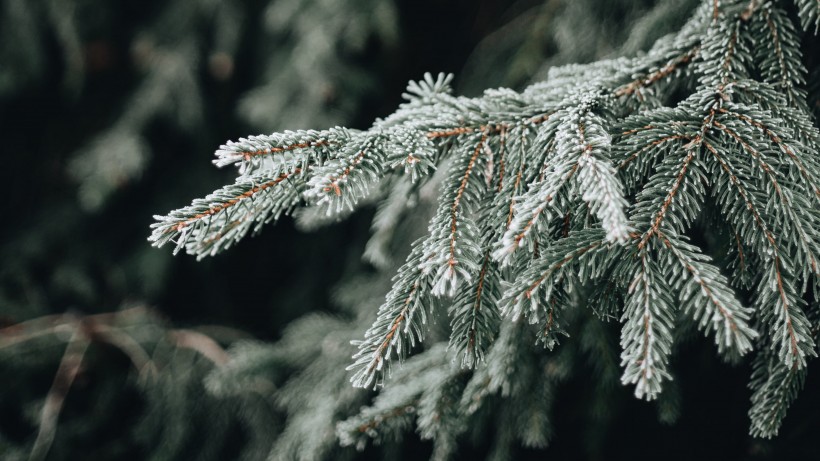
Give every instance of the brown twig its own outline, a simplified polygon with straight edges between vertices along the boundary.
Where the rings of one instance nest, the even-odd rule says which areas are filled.
[[[448,262],[452,270],[457,263],[456,258],[456,249],[455,251],[458,219],[458,214],[460,210],[460,202],[466,189],[471,174],[477,160],[487,140],[488,134],[484,132],[470,159],[461,181],[454,200],[451,207],[451,220],[450,251],[450,256]]]
[[[476,292],[475,300],[473,304],[473,314],[470,329],[468,350],[473,354],[475,350],[476,336],[477,332],[476,323],[476,315],[481,309],[481,302],[488,266],[490,262],[490,253],[487,252],[480,272]]]
[[[68,393],[78,374],[89,345],[96,341],[113,345],[126,355],[141,375],[146,372],[157,374],[158,370],[149,355],[137,341],[116,324],[141,316],[159,319],[159,314],[143,305],[119,311],[89,315],[81,317],[71,314],[50,315],[19,323],[0,330],[0,348],[12,346],[33,339],[66,331],[72,331],[41,412],[38,433],[30,453],[29,461],[41,461],[46,457],[55,437],[58,419]],[[218,343],[205,334],[190,330],[173,330],[168,334],[175,346],[195,350],[217,365],[224,365],[230,357]]]
[[[343,170],[342,174],[337,177],[330,177],[330,184],[322,189],[325,192],[333,191],[337,197],[342,195],[341,189],[338,183],[349,176],[358,164],[364,159],[365,151],[363,150],[356,155],[348,166]]]
[[[218,343],[208,336],[192,330],[182,329],[170,331],[168,335],[174,345],[180,348],[186,348],[197,352],[218,366],[222,366],[228,362],[230,357],[228,354]]]
[[[29,456],[29,461],[39,461],[44,460],[54,440],[59,416],[69,390],[80,370],[83,358],[90,342],[83,328],[82,322],[77,322],[72,336],[67,345],[51,387],[46,397],[45,402],[40,414],[40,421],[38,433]]]
[[[641,99],[641,90],[650,86],[668,76],[683,66],[691,62],[696,57],[700,50],[700,46],[696,46],[679,57],[669,61],[666,65],[657,70],[621,86],[615,90],[614,95],[619,97],[622,96],[629,96],[635,94]]]
[[[275,179],[254,187],[247,191],[221,204],[212,207],[204,212],[200,213],[181,221],[174,225],[167,228],[165,232],[170,232],[174,231],[179,232],[192,223],[205,217],[214,215],[219,212],[224,210],[237,204],[243,200],[269,188],[273,187],[279,184],[294,175],[301,173],[301,168],[295,168],[291,173],[284,173]]]
[[[241,156],[245,161],[249,161],[252,157],[271,154],[274,153],[278,153],[300,149],[320,147],[326,146],[330,144],[330,142],[326,140],[319,140],[321,141],[298,143],[280,147],[271,147],[253,151],[247,151],[239,152],[233,155],[235,157]]]
[[[681,264],[699,285],[705,295],[718,310],[723,317],[730,323],[730,328],[734,334],[737,330],[736,322],[732,313],[726,310],[722,303],[716,298],[708,283],[698,275],[698,271],[692,265],[685,261],[684,257],[680,254],[679,250],[673,246],[671,242],[663,233],[659,233],[659,236],[662,240],[664,244],[676,257]]]
[[[524,294],[527,299],[531,298],[533,292],[549,275],[577,257],[581,256],[589,251],[594,249],[600,246],[601,242],[597,242],[579,249],[565,257],[547,269],[543,275],[528,287]]]
[[[102,341],[114,346],[124,353],[130,360],[140,376],[144,376],[157,377],[158,370],[151,358],[142,346],[132,337],[121,330],[101,323],[90,323],[89,327],[91,339]]]
[[[694,158],[696,152],[694,149],[690,149],[686,157],[672,187],[669,191],[648,232],[646,232],[638,245],[638,248],[643,248],[647,243],[651,237],[657,233],[659,228],[665,217],[667,210],[671,205],[686,175],[689,165]]]
[[[376,349],[373,354],[373,360],[368,368],[368,372],[371,373],[378,368],[379,364],[384,360],[383,354],[392,340],[402,322],[404,322],[410,308],[410,304],[419,286],[419,282],[417,281],[407,295],[402,308],[397,317],[393,321],[390,328],[384,338],[381,344]]]

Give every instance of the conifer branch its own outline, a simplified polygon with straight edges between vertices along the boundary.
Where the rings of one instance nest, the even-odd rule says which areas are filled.
[[[810,159],[811,155],[806,159],[801,159],[790,145],[779,135],[766,125],[746,115],[724,108],[718,110],[724,114],[729,115],[738,119],[752,127],[762,132],[777,148],[791,159],[792,163],[799,171],[804,180],[814,192],[816,197],[820,199],[820,180],[817,176],[818,173],[809,171],[817,169],[813,161],[811,165],[806,164],[806,160]]]
[[[770,350],[759,353],[752,364],[753,369],[749,387],[753,392],[751,398],[751,407],[748,412],[751,422],[750,433],[756,437],[771,438],[777,435],[783,420],[789,407],[794,401],[804,386],[807,373],[807,368],[800,369],[783,363]],[[820,312],[817,308],[820,304],[820,300],[817,296],[820,292],[820,283],[815,279],[814,290],[815,308],[812,312],[812,339],[816,341],[820,332]]]
[[[715,121],[714,126],[734,140],[747,152],[753,157],[765,175],[783,212],[781,222],[777,227],[783,229],[785,233],[793,230],[796,234],[795,239],[800,242],[801,252],[805,257],[812,273],[818,273],[818,258],[815,253],[818,247],[816,241],[816,227],[812,227],[811,215],[808,216],[810,222],[804,222],[805,218],[798,212],[794,208],[792,196],[798,199],[802,196],[787,185],[781,186],[778,180],[779,175],[775,166],[768,164],[758,148],[752,145],[753,141],[745,139],[740,135],[719,121]],[[803,207],[811,207],[811,203],[802,203]],[[783,188],[788,188],[786,193]]]
[[[450,423],[475,412],[496,390],[507,398],[535,385],[515,374],[532,366],[532,342],[543,341],[550,349],[577,315],[574,305],[585,299],[602,318],[620,312],[622,384],[634,385],[638,398],[656,399],[670,376],[668,365],[679,310],[715,341],[719,352],[739,356],[760,348],[753,378],[752,434],[771,435],[796,391],[808,359],[817,353],[809,316],[804,310],[808,280],[820,275],[820,164],[815,155],[820,139],[806,89],[806,58],[793,18],[775,1],[705,1],[678,33],[660,39],[643,55],[551,68],[547,80],[518,92],[498,88],[473,98],[452,95],[449,75],[430,76],[408,85],[404,103],[394,113],[362,131],[339,128],[252,137],[221,146],[216,165],[238,164],[238,182],[165,217],[158,217],[151,239],[157,247],[171,241],[198,256],[215,253],[298,205],[325,206],[330,219],[351,212],[365,198],[382,201],[366,257],[385,268],[392,240],[410,206],[403,202],[426,182],[442,182],[437,207],[424,236],[414,243],[374,321],[354,355],[352,382],[357,388],[383,384],[394,361],[402,362],[427,332],[427,319],[441,307],[450,315],[449,343],[462,367],[432,360],[434,347],[408,361],[437,389],[427,392],[413,383],[398,383],[392,402],[378,401],[357,420],[341,425],[339,434],[348,445],[400,430],[410,424],[410,409],[420,411],[417,423],[424,436],[436,438],[436,453],[447,454],[461,430]],[[704,216],[724,228],[733,260],[723,267],[706,256],[713,248],[695,246]],[[798,15],[804,28],[818,23],[817,3],[798,0]],[[752,306],[744,307],[729,284],[730,279],[749,291]],[[461,373],[473,373],[463,389],[460,414],[448,403],[462,387]],[[546,443],[544,434],[521,430],[529,444]],[[372,423],[381,417],[398,421],[380,429]],[[534,427],[547,428],[535,414]],[[424,179],[437,168],[445,172]],[[537,404],[547,412],[547,398]]]
[[[802,27],[808,32],[811,32],[812,26],[814,30],[813,32],[816,36],[820,30],[820,1],[816,0],[795,0],[795,2],[798,6],[799,10],[799,15]]]
[[[685,66],[694,60],[699,55],[700,47],[696,45],[691,49],[676,57],[668,61],[664,66],[645,74],[626,84],[625,84],[614,90],[613,94],[618,97],[636,95],[639,99],[643,99],[643,90],[679,71]]]
[[[460,290],[460,294],[456,296],[450,309],[451,324],[450,347],[454,349],[457,357],[461,356],[461,365],[465,368],[473,368],[484,362],[487,351],[495,336],[500,320],[497,303],[500,296],[499,285],[501,275],[497,266],[487,253],[478,276],[474,287],[466,285]]]
[[[687,154],[684,158],[679,171],[675,177],[672,186],[667,193],[651,224],[650,228],[644,233],[639,244],[639,248],[643,248],[654,235],[658,234],[660,226],[664,219],[669,208],[682,184],[691,163],[694,159],[696,155],[696,151],[690,148]]]
[[[788,265],[784,264],[785,255],[781,250],[775,237],[768,226],[763,220],[759,211],[752,198],[728,163],[709,142],[703,142],[706,148],[718,162],[722,171],[728,176],[729,182],[736,190],[742,201],[742,206],[752,213],[754,222],[759,229],[767,246],[766,253],[769,264],[765,276],[761,279],[758,290],[758,305],[771,329],[771,336],[780,340],[772,343],[772,347],[777,347],[779,356],[787,365],[802,368],[805,364],[806,356],[815,356],[814,342],[808,332],[808,322],[799,306]],[[776,293],[773,300],[768,293]],[[772,305],[774,309],[767,307]]]
[[[807,111],[806,92],[802,87],[805,83],[806,70],[798,56],[793,55],[786,50],[799,48],[799,38],[792,24],[782,9],[768,2],[756,17],[752,26],[759,36],[767,36],[766,46],[756,47],[755,59],[759,62],[764,75],[765,80],[779,90],[786,97],[788,104],[798,107],[803,111]]]
[[[715,341],[720,351],[728,347],[741,356],[752,349],[752,342],[758,335],[748,323],[752,315],[752,309],[742,306],[728,285],[727,281],[713,265],[709,264],[709,258],[698,253],[695,247],[662,233],[660,237],[665,248],[669,251],[685,271],[673,270],[672,288],[679,290],[682,310],[686,313],[691,313],[698,325],[707,335],[711,330],[715,330]]]
[[[671,291],[666,282],[666,278],[648,254],[648,248],[638,249],[635,261],[632,265],[634,275],[628,291],[624,313],[621,320],[624,324],[621,335],[621,344],[622,348],[621,365],[625,367],[621,381],[625,384],[635,384],[635,397],[653,400],[659,395],[663,381],[671,378],[667,369],[668,362],[671,351],[674,305],[670,295]]]
[[[257,232],[265,222],[273,220],[290,211],[300,200],[299,189],[303,188],[300,177],[303,172],[301,167],[294,166],[292,170],[276,174],[258,173],[250,177],[240,176],[235,184],[224,187],[202,199],[194,200],[191,206],[177,210],[167,216],[156,216],[158,222],[152,225],[153,231],[149,239],[157,247],[176,239],[175,253],[184,248],[190,253],[196,254],[199,258],[215,254],[241,239],[252,229]]]
[[[410,347],[423,340],[425,330],[420,324],[425,324],[429,301],[426,296],[429,286],[429,278],[415,262],[421,257],[422,245],[417,241],[407,261],[400,270],[392,290],[388,293],[385,303],[380,307],[378,316],[372,327],[367,332],[363,341],[357,343],[359,350],[353,358],[355,362],[349,366],[347,370],[356,370],[350,381],[357,387],[380,386],[390,364],[386,362],[394,350],[401,360],[405,357]]]
[[[756,437],[771,438],[777,435],[782,421],[788,408],[804,385],[806,374],[806,368],[801,369],[784,365],[780,360],[762,352],[754,361],[750,387],[754,390],[751,398],[752,406],[749,411],[749,417],[751,421],[750,434]]]
[[[576,273],[585,274],[581,281],[593,279],[595,275],[606,270],[609,254],[599,255],[597,251],[606,246],[605,233],[600,229],[592,229],[573,233],[549,246],[514,282],[505,292],[500,302],[502,315],[516,321],[523,316],[533,324],[558,313],[554,311],[550,314],[550,301],[555,290],[559,289],[556,285],[562,277],[577,277]],[[579,266],[585,268],[579,271]]]

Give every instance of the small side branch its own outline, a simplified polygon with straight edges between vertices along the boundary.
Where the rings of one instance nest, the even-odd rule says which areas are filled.
[[[197,352],[218,366],[221,366],[227,363],[230,357],[228,353],[215,341],[207,335],[192,330],[180,329],[170,331],[169,336],[175,346],[190,349]]]
[[[618,97],[625,96],[637,95],[638,98],[642,98],[642,90],[652,85],[665,78],[694,60],[700,50],[700,46],[695,47],[678,57],[669,61],[666,65],[641,77],[621,86],[614,91],[614,95]]]

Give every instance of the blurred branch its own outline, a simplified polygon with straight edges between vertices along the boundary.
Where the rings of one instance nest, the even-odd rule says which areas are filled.
[[[223,365],[229,361],[229,356],[225,350],[215,341],[205,334],[190,330],[179,329],[169,332],[169,337],[176,346],[182,348],[187,348],[196,351],[218,366]]]
[[[131,361],[137,370],[140,377],[147,376],[155,378],[158,372],[157,368],[151,359],[149,355],[141,345],[129,335],[122,330],[102,324],[95,324],[93,328],[94,339],[96,339],[114,346],[121,350]]]
[[[76,321],[74,327],[74,332],[68,343],[51,387],[46,398],[41,414],[38,434],[29,457],[29,461],[37,461],[45,459],[55,436],[58,418],[68,392],[80,369],[84,355],[90,343],[88,336],[84,329],[81,321]]]
[[[79,316],[75,312],[44,316],[25,321],[0,329],[0,349],[12,346],[22,342],[48,335],[63,332],[73,331]],[[85,326],[93,331],[101,325],[109,325],[131,319],[148,316],[160,318],[155,311],[143,305],[118,311],[82,316],[79,319],[89,324]]]
[[[66,336],[59,333],[71,333],[66,340],[67,344],[41,412],[38,434],[30,452],[30,461],[45,460],[55,436],[58,419],[68,393],[80,370],[86,351],[92,342],[105,343],[115,347],[127,356],[137,371],[140,379],[149,376],[156,379],[161,370],[143,345],[125,327],[140,324],[152,327],[155,334],[148,341],[156,343],[166,341],[176,348],[183,348],[195,351],[218,367],[228,363],[229,355],[208,333],[235,339],[248,337],[247,333],[227,328],[204,328],[203,332],[187,329],[171,329],[166,327],[159,312],[148,307],[140,306],[118,311],[82,316],[72,313],[44,316],[15,324],[0,330],[0,350],[34,339],[58,334],[57,340],[62,340]]]

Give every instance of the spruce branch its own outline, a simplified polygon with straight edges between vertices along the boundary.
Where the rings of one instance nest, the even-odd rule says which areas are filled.
[[[763,42],[767,45],[755,47],[755,58],[764,76],[764,80],[772,85],[785,95],[787,102],[805,112],[809,110],[806,101],[805,79],[806,69],[799,57],[786,51],[799,48],[799,38],[792,22],[788,19],[785,11],[776,5],[768,2],[763,7],[761,13],[753,17],[752,31],[757,36],[763,36],[769,38]]]
[[[663,381],[671,378],[667,368],[673,340],[672,331],[675,310],[667,275],[663,269],[649,254],[651,247],[644,246],[638,249],[633,261],[628,266],[633,275],[629,287],[622,319],[623,325],[621,336],[621,365],[625,367],[621,380],[625,384],[635,384],[635,397],[650,400],[657,398]]]
[[[605,233],[600,229],[592,229],[571,234],[567,237],[554,243],[544,251],[510,287],[506,289],[500,303],[503,315],[515,321],[523,317],[534,323],[546,318],[554,317],[557,313],[551,310],[551,303],[543,301],[550,300],[560,280],[567,278],[577,278],[580,284],[592,279],[605,271],[610,263],[609,257],[613,260],[618,257],[600,249],[607,247]]]
[[[794,2],[798,5],[801,24],[804,30],[811,32],[812,27],[814,30],[813,32],[816,36],[820,30],[820,3],[816,0],[797,0]]]
[[[357,387],[381,386],[393,350],[401,360],[406,356],[412,346],[423,340],[426,329],[423,325],[427,322],[430,301],[427,293],[430,289],[430,277],[422,271],[417,262],[422,255],[422,242],[417,241],[405,264],[401,268],[394,281],[393,287],[387,296],[385,303],[381,306],[376,320],[365,335],[364,340],[356,343],[359,350],[353,357],[354,361],[347,370],[356,370],[350,381]]]
[[[450,168],[450,173],[444,183],[438,210],[429,225],[430,237],[424,242],[425,252],[422,264],[422,269],[433,277],[433,285],[431,293],[436,296],[446,295],[452,296],[462,281],[466,283],[471,281],[473,275],[479,267],[480,249],[476,243],[479,235],[476,223],[469,215],[478,208],[483,189],[487,187],[477,170],[481,169],[488,160],[486,145],[489,136],[482,131],[479,135],[472,138],[475,145],[468,156],[463,154]]]
[[[748,324],[753,313],[752,309],[742,306],[729,286],[728,281],[710,261],[709,257],[699,253],[698,248],[668,234],[661,234],[664,249],[671,253],[674,260],[670,265],[676,262],[680,265],[672,270],[671,288],[679,292],[679,298],[683,312],[691,315],[706,335],[711,331],[715,331],[715,342],[720,352],[729,349],[741,356],[752,350],[752,342],[758,335]]]
[[[753,370],[749,386],[753,391],[749,413],[749,417],[751,421],[750,434],[756,437],[771,438],[777,435],[781,424],[791,403],[795,400],[805,381],[806,375],[806,368],[799,369],[785,365],[778,359],[770,354],[759,354],[753,363]]]
[[[611,141],[610,136],[603,125],[603,119],[588,111],[588,107],[594,104],[594,100],[586,100],[581,102],[578,112],[570,114],[567,121],[559,125],[556,135],[558,155],[562,156],[562,151],[570,151],[576,149],[582,153],[577,162],[578,170],[578,187],[582,192],[582,200],[588,204],[591,212],[598,217],[606,234],[606,241],[624,243],[628,240],[629,228],[624,210],[628,206],[623,196],[623,188],[610,163],[608,152]]]
[[[497,264],[490,259],[489,253],[486,253],[474,287],[465,284],[454,299],[450,310],[451,324],[450,345],[461,358],[461,366],[467,368],[473,368],[485,361],[486,353],[496,334],[500,320],[498,305],[498,300],[501,296],[500,287],[501,274]]]
[[[800,306],[792,271],[793,264],[789,255],[781,250],[781,245],[764,219],[759,209],[757,196],[762,195],[760,191],[749,192],[735,172],[732,165],[718,151],[710,142],[703,144],[718,163],[715,176],[719,178],[718,185],[725,184],[724,190],[735,190],[737,195],[723,194],[718,197],[725,207],[732,207],[737,211],[731,216],[739,216],[740,210],[748,210],[752,215],[753,219],[742,222],[737,217],[735,223],[747,239],[747,243],[757,248],[767,265],[758,285],[756,303],[764,321],[770,328],[772,337],[778,339],[771,344],[778,349],[779,358],[786,364],[801,367],[805,365],[806,356],[817,355],[814,351],[814,342],[808,332],[808,323]]]
[[[459,394],[461,369],[453,364],[451,358],[442,344],[412,358],[392,378],[391,383],[375,400],[371,406],[362,409],[359,414],[339,423],[337,427],[337,433],[343,446],[354,445],[361,450],[371,438],[377,442],[387,438],[399,438],[404,430],[417,418],[418,427],[423,437],[430,438],[436,433],[445,429],[441,424],[448,424],[445,420],[451,417],[458,400],[447,394],[453,391]]]
[[[342,216],[369,200],[381,202],[366,255],[377,266],[386,267],[395,237],[424,183],[441,184],[436,207],[424,237],[416,240],[349,366],[354,387],[380,386],[389,379],[390,364],[403,361],[426,336],[428,319],[448,313],[450,356],[436,345],[410,361],[437,389],[426,391],[412,383],[393,383],[399,390],[384,389],[373,406],[338,429],[345,445],[406,429],[418,409],[421,435],[436,439],[436,454],[448,454],[461,430],[450,422],[477,412],[496,393],[513,400],[522,389],[550,393],[525,377],[539,356],[531,347],[540,340],[551,350],[579,315],[577,305],[586,300],[596,315],[621,319],[621,383],[634,385],[637,398],[656,399],[672,375],[668,364],[678,332],[674,321],[681,312],[715,341],[719,353],[740,357],[757,349],[753,384],[752,435],[772,435],[798,388],[809,359],[817,354],[806,287],[820,275],[820,137],[808,94],[803,38],[780,1],[704,1],[678,33],[659,39],[645,54],[551,68],[546,79],[519,92],[496,88],[471,99],[452,94],[451,76],[426,74],[420,82],[411,82],[397,111],[364,130],[298,131],[244,139],[221,147],[216,165],[238,164],[238,182],[157,220],[151,239],[157,247],[172,241],[196,256],[214,254],[296,206],[323,207],[330,219]],[[714,249],[697,238],[704,220],[725,231],[731,262],[710,259]],[[532,418],[534,433],[521,428],[526,443],[541,447],[548,440],[548,424],[539,416],[550,409],[547,395]],[[804,29],[817,23],[817,3],[800,0],[798,14]],[[735,288],[748,289],[751,306],[742,305]],[[447,359],[429,366],[434,351]],[[448,405],[460,393],[460,411]],[[506,444],[514,435],[498,434]]]
[[[176,244],[175,253],[185,248],[188,253],[202,257],[215,254],[230,247],[233,243],[243,238],[251,230],[258,231],[267,222],[278,219],[282,214],[290,211],[300,200],[299,189],[305,188],[300,179],[304,172],[300,166],[290,165],[280,173],[258,173],[251,176],[239,176],[235,184],[221,188],[203,199],[197,199],[189,206],[175,211],[167,216],[156,216],[158,222],[152,225],[153,233],[149,239],[155,245],[160,246],[172,241]]]

